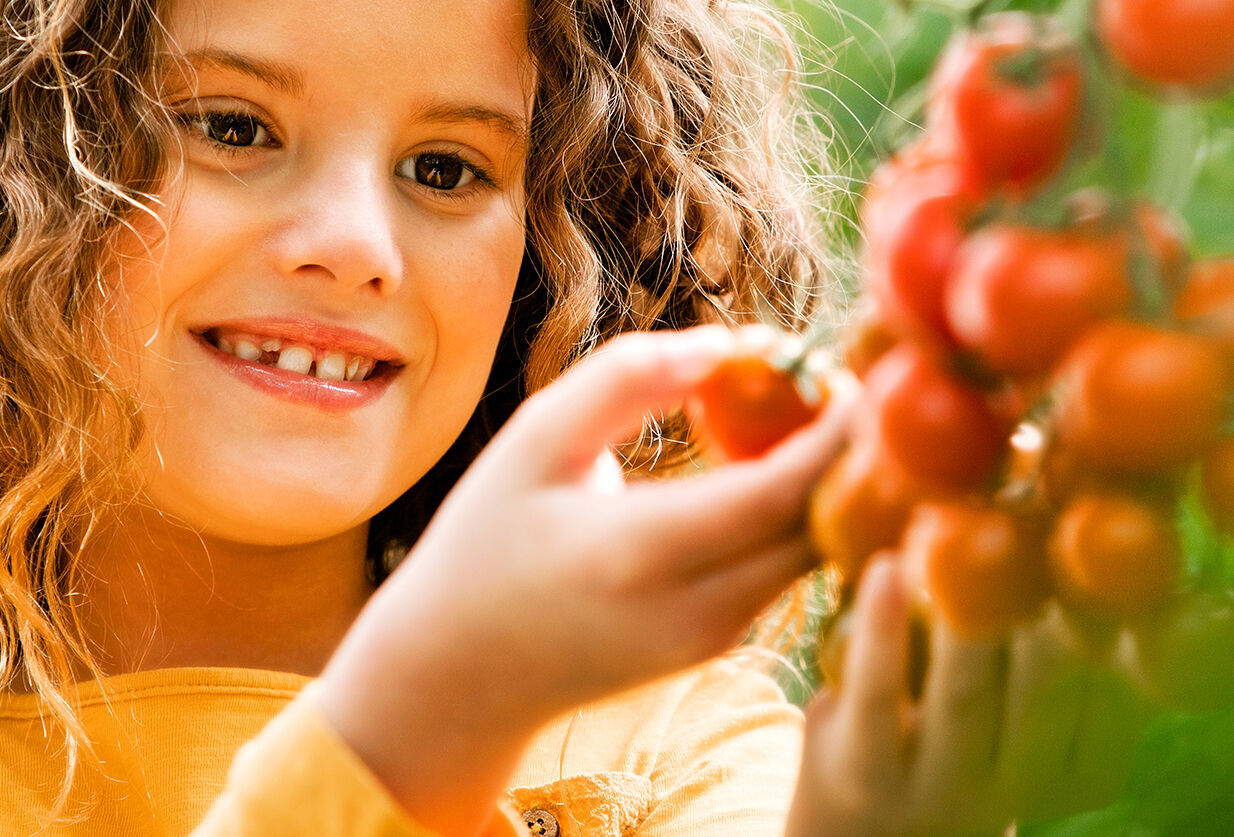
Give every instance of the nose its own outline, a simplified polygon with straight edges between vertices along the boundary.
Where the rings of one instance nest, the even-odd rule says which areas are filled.
[[[320,276],[350,288],[370,288],[382,297],[392,295],[402,286],[405,269],[398,231],[398,208],[390,178],[384,175],[378,166],[361,161],[328,164],[324,161],[311,176],[299,180],[284,208],[285,215],[274,240],[276,266],[282,275],[303,277]]]

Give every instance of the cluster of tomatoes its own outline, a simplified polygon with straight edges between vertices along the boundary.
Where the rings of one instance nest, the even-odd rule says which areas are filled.
[[[862,291],[865,313],[845,343],[845,367],[865,384],[849,447],[814,491],[809,512],[810,533],[822,559],[847,590],[873,555],[888,552],[902,562],[925,610],[965,637],[997,636],[1039,615],[1050,600],[1091,624],[1132,627],[1134,664],[1157,697],[1188,708],[1215,698],[1204,671],[1178,664],[1181,657],[1223,656],[1234,672],[1234,603],[1224,591],[1187,592],[1175,514],[1181,494],[1196,491],[1216,527],[1234,536],[1234,412],[1234,258],[1194,261],[1176,220],[1143,198],[1090,187],[1054,197],[1060,173],[1099,147],[1087,102],[1093,73],[1127,74],[1158,89],[1206,94],[1234,83],[1234,0],[1212,20],[1191,20],[1184,9],[1162,0],[1100,0],[1092,23],[1102,52],[1097,62],[1050,17],[1013,12],[990,16],[952,40],[932,75],[924,135],[875,171],[860,214],[866,249]],[[751,354],[717,371],[701,392],[703,423],[718,446],[737,458],[757,454],[820,409],[794,387],[805,365],[801,357]],[[1223,3],[1193,4],[1201,18]]]

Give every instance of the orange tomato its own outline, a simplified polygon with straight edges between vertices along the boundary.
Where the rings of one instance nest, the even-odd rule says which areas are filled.
[[[914,505],[921,495],[894,463],[879,455],[874,445],[860,442],[845,452],[817,485],[810,498],[808,510],[808,532],[815,550],[825,564],[836,569],[845,583],[853,583],[858,579],[869,557],[878,551],[896,546]]]
[[[1095,326],[1080,339],[1059,367],[1058,439],[1083,460],[1104,468],[1122,471],[1146,471],[1166,469],[1195,458],[1216,436],[1224,416],[1227,374],[1221,350],[1211,341],[1198,336],[1125,321],[1112,321]]]
[[[1234,258],[1203,260],[1194,264],[1175,302],[1174,315],[1185,330],[1207,335],[1218,341],[1234,365]]]
[[[1170,520],[1157,505],[1114,493],[1086,493],[1074,497],[1061,513],[1049,541],[1049,555],[1056,585],[1062,598],[1072,605],[1098,613],[1126,617],[1142,614],[1163,601],[1174,588],[1180,571],[1181,561],[1176,534]]]
[[[1044,552],[1033,528],[1006,511],[988,506],[953,501],[924,503],[916,508],[905,533],[902,551],[910,577],[924,592],[930,608],[937,613],[960,635],[972,638],[996,636],[1031,618],[1049,598],[1051,590]]]

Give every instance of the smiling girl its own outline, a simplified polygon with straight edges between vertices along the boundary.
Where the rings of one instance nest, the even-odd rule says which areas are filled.
[[[0,832],[7,834],[474,834],[484,829],[567,835],[776,834],[814,834],[997,828],[1050,788],[1070,788],[1069,806],[1103,793],[1118,765],[1107,746],[1136,713],[1117,690],[1090,690],[1064,727],[1039,713],[1042,698],[1075,661],[1039,638],[1022,638],[1013,652],[958,642],[939,629],[930,683],[909,733],[904,718],[907,601],[895,571],[879,563],[863,587],[845,691],[815,704],[802,757],[802,717],[767,678],[719,655],[812,561],[801,527],[805,494],[842,444],[842,404],[762,458],[682,480],[625,480],[643,462],[670,473],[692,447],[667,442],[681,425],[665,419],[658,444],[628,445],[648,413],[669,415],[741,340],[713,323],[741,323],[760,309],[797,328],[816,312],[826,276],[793,158],[782,149],[783,79],[757,70],[778,32],[759,8],[736,3],[473,0],[25,0],[5,4],[0,84],[0,532]],[[1104,761],[1084,757],[1095,727]]]

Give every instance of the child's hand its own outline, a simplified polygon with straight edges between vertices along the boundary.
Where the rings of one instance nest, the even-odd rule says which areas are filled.
[[[701,661],[737,643],[750,621],[796,578],[815,564],[802,527],[807,493],[843,441],[845,411],[835,408],[762,458],[722,467],[697,477],[626,484],[609,446],[636,431],[644,413],[676,407],[719,360],[738,349],[734,337],[718,327],[671,334],[644,334],[621,338],[577,366],[520,408],[452,492],[407,560],[376,594],[324,674],[323,708],[357,750],[420,817],[443,814],[464,786],[474,789],[473,799],[494,800],[510,763],[534,728],[566,709]],[[467,820],[462,812],[443,817],[453,827]],[[415,800],[432,800],[428,815]]]
[[[921,701],[914,706],[907,695],[908,605],[899,572],[889,560],[871,566],[859,592],[855,625],[840,691],[822,695],[808,713],[806,750],[790,830],[790,835],[1000,834],[1015,820],[1034,820],[1092,809],[1112,801],[1125,783],[1148,711],[1142,698],[1115,674],[1088,666],[1068,650],[1056,620],[1050,617],[1020,630],[1005,643],[963,641],[941,624],[933,625],[930,667]]]

